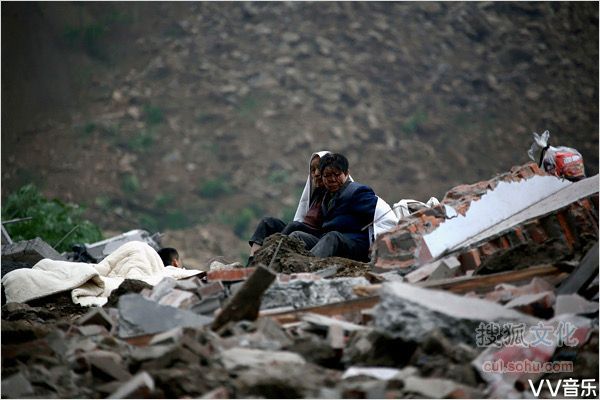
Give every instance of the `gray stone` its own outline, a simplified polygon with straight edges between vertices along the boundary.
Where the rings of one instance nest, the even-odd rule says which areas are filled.
[[[2,379],[1,384],[2,398],[20,398],[24,396],[32,395],[35,392],[29,380],[25,376],[22,371],[17,373],[6,378]]]
[[[153,288],[149,299],[155,301],[159,301],[163,297],[169,293],[176,287],[177,283],[175,279],[169,277],[165,277],[157,284]]]
[[[178,326],[185,327],[200,327],[211,323],[213,319],[208,317],[202,316],[190,311],[177,309],[169,306],[164,306],[149,300],[138,294],[128,294],[121,297],[119,303],[119,336],[122,338],[132,337],[163,332]]]
[[[190,311],[197,314],[206,315],[213,315],[214,311],[221,307],[221,299],[218,297],[213,297],[209,298],[202,299],[199,303],[197,303],[191,306]]]

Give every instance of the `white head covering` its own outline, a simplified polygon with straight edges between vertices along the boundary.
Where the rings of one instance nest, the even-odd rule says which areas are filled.
[[[294,221],[304,222],[303,221],[308,211],[310,204],[310,195],[312,192],[312,180],[310,174],[310,164],[315,155],[321,157],[332,152],[328,151],[319,151],[314,153],[313,152],[309,160],[309,171],[306,183],[300,199],[296,213],[294,217]]]
[[[369,226],[369,238],[371,243],[382,232],[392,229],[398,222],[397,216],[391,211],[391,207],[382,198],[378,197],[374,218],[375,223]],[[312,153],[309,159],[309,171],[306,183],[301,196],[296,213],[294,217],[294,221],[303,222],[305,216],[308,211],[310,204],[310,195],[313,189],[312,184],[312,180],[310,174],[310,163],[315,155],[322,157],[327,154],[332,152],[328,151],[317,151],[319,152]],[[349,175],[348,179],[352,182],[353,178]]]

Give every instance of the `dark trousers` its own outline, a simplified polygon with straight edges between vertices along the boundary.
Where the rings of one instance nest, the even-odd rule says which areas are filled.
[[[302,240],[305,244],[305,246],[314,256],[323,258],[335,256],[342,257],[364,262],[369,262],[369,250],[368,246],[361,242],[354,241],[347,238],[339,232],[335,231],[326,233],[321,236],[305,232],[297,231],[290,234],[289,236]]]
[[[318,234],[320,232],[301,222],[293,221],[286,225],[282,220],[271,217],[264,217],[258,224],[256,230],[249,241],[250,247],[255,243],[262,246],[265,239],[275,233],[281,233],[285,235],[288,235],[293,232],[298,231],[314,234]]]

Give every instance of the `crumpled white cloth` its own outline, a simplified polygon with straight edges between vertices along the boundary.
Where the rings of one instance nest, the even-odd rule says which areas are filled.
[[[84,306],[101,306],[106,303],[111,292],[115,289],[126,279],[137,279],[155,285],[166,277],[181,279],[200,274],[200,270],[186,270],[170,266],[164,267],[161,259],[157,252],[145,242],[131,241],[122,245],[98,264],[92,264],[44,259],[35,264],[31,269],[24,268],[11,271],[1,278],[4,286],[7,302],[24,302],[40,298],[71,289],[71,296],[74,303]]]

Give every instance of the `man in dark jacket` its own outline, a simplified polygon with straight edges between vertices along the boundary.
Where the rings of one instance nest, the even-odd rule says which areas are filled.
[[[369,243],[368,230],[363,228],[372,222],[378,198],[370,187],[348,180],[349,170],[348,160],[342,154],[328,154],[321,158],[319,169],[327,192],[322,204],[322,226],[318,235],[299,231],[293,232],[289,235],[303,241],[312,254],[318,257],[338,256],[361,261],[369,261]]]

